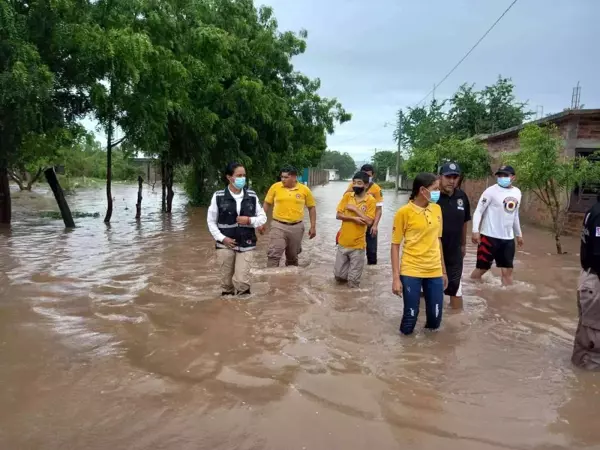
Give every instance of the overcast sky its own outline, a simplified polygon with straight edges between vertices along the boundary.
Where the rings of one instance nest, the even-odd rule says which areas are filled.
[[[374,148],[394,149],[393,126],[384,127],[385,122],[394,122],[397,108],[411,106],[422,99],[483,34],[510,4],[511,0],[371,0],[257,0],[257,4],[273,6],[281,30],[297,31],[304,28],[308,31],[308,47],[306,53],[295,60],[295,68],[322,81],[321,95],[338,98],[353,117],[352,121],[339,128],[327,141],[331,149],[349,152],[358,161],[370,159]],[[559,111],[570,106],[572,89],[579,80],[582,86],[581,101],[588,108],[600,108],[600,39],[597,32],[600,15],[600,0],[520,0],[469,57],[436,91],[436,98],[447,98],[464,82],[475,83],[479,87],[494,83],[499,74],[514,79],[518,100],[529,102],[532,111],[543,104],[545,114]]]

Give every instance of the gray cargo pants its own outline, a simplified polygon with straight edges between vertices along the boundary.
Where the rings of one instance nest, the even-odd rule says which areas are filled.
[[[343,282],[347,281],[349,287],[358,287],[361,279],[365,263],[365,249],[352,249],[343,247],[338,245],[334,269],[334,275],[337,280]]]
[[[596,274],[586,271],[582,271],[579,280],[579,285],[577,295],[578,299],[579,321],[575,336],[572,360],[573,364],[579,367],[590,370],[600,370],[600,278]]]

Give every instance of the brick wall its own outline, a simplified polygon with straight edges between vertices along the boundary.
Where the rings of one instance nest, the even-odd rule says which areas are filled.
[[[582,116],[579,121],[578,131],[577,136],[578,139],[591,139],[600,140],[600,117],[590,117]]]

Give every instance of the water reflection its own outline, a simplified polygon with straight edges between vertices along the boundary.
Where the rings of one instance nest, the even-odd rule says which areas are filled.
[[[392,215],[408,198],[387,192],[379,239],[379,266],[366,268],[359,291],[337,286],[332,277],[336,232],[335,207],[347,184],[335,183],[314,189],[318,204],[318,236],[304,244],[300,267],[266,271],[266,238],[261,239],[253,269],[255,280],[252,296],[248,300],[221,299],[213,243],[205,223],[205,210],[187,208],[183,195],[176,195],[172,217],[160,214],[160,192],[145,188],[141,222],[135,222],[136,186],[115,185],[115,211],[110,229],[95,218],[78,219],[76,231],[64,232],[60,221],[40,218],[36,211],[54,209],[49,193],[22,194],[15,201],[15,221],[12,231],[0,235],[0,383],[8,388],[0,390],[0,448],[176,449],[363,449],[434,448],[459,449],[600,448],[596,423],[600,413],[599,375],[574,372],[569,362],[576,312],[573,291],[577,274],[576,240],[565,240],[572,254],[565,257],[547,256],[553,245],[550,238],[526,228],[527,248],[518,254],[514,287],[502,288],[496,273],[479,285],[465,281],[465,312],[446,314],[441,331],[402,339],[397,332],[403,306],[391,293],[389,250]],[[104,212],[104,191],[83,190],[70,199],[72,211]],[[465,274],[475,265],[474,248],[468,249]]]

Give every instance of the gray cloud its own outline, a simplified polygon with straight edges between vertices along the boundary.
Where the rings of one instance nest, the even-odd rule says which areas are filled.
[[[322,95],[337,97],[354,116],[351,122],[339,128],[327,141],[331,148],[348,152],[359,160],[370,158],[374,148],[393,149],[392,127],[383,127],[384,122],[393,122],[398,108],[410,106],[423,98],[436,82],[442,78],[509,5],[510,0],[431,0],[420,2],[404,0],[374,0],[367,2],[360,0],[265,0],[256,2],[273,7],[281,29],[297,31],[303,28],[308,30],[308,48],[306,53],[295,60],[295,67],[308,75],[322,79]],[[581,101],[588,107],[600,107],[600,87],[597,81],[600,70],[600,52],[595,31],[600,13],[600,0],[549,1],[545,0],[520,0],[461,66],[436,91],[436,98],[447,98],[464,82],[475,83],[480,87],[493,83],[499,74],[513,78],[519,100],[529,101],[532,110],[543,104],[544,113],[557,112],[570,105],[572,87],[580,80],[582,87]]]

